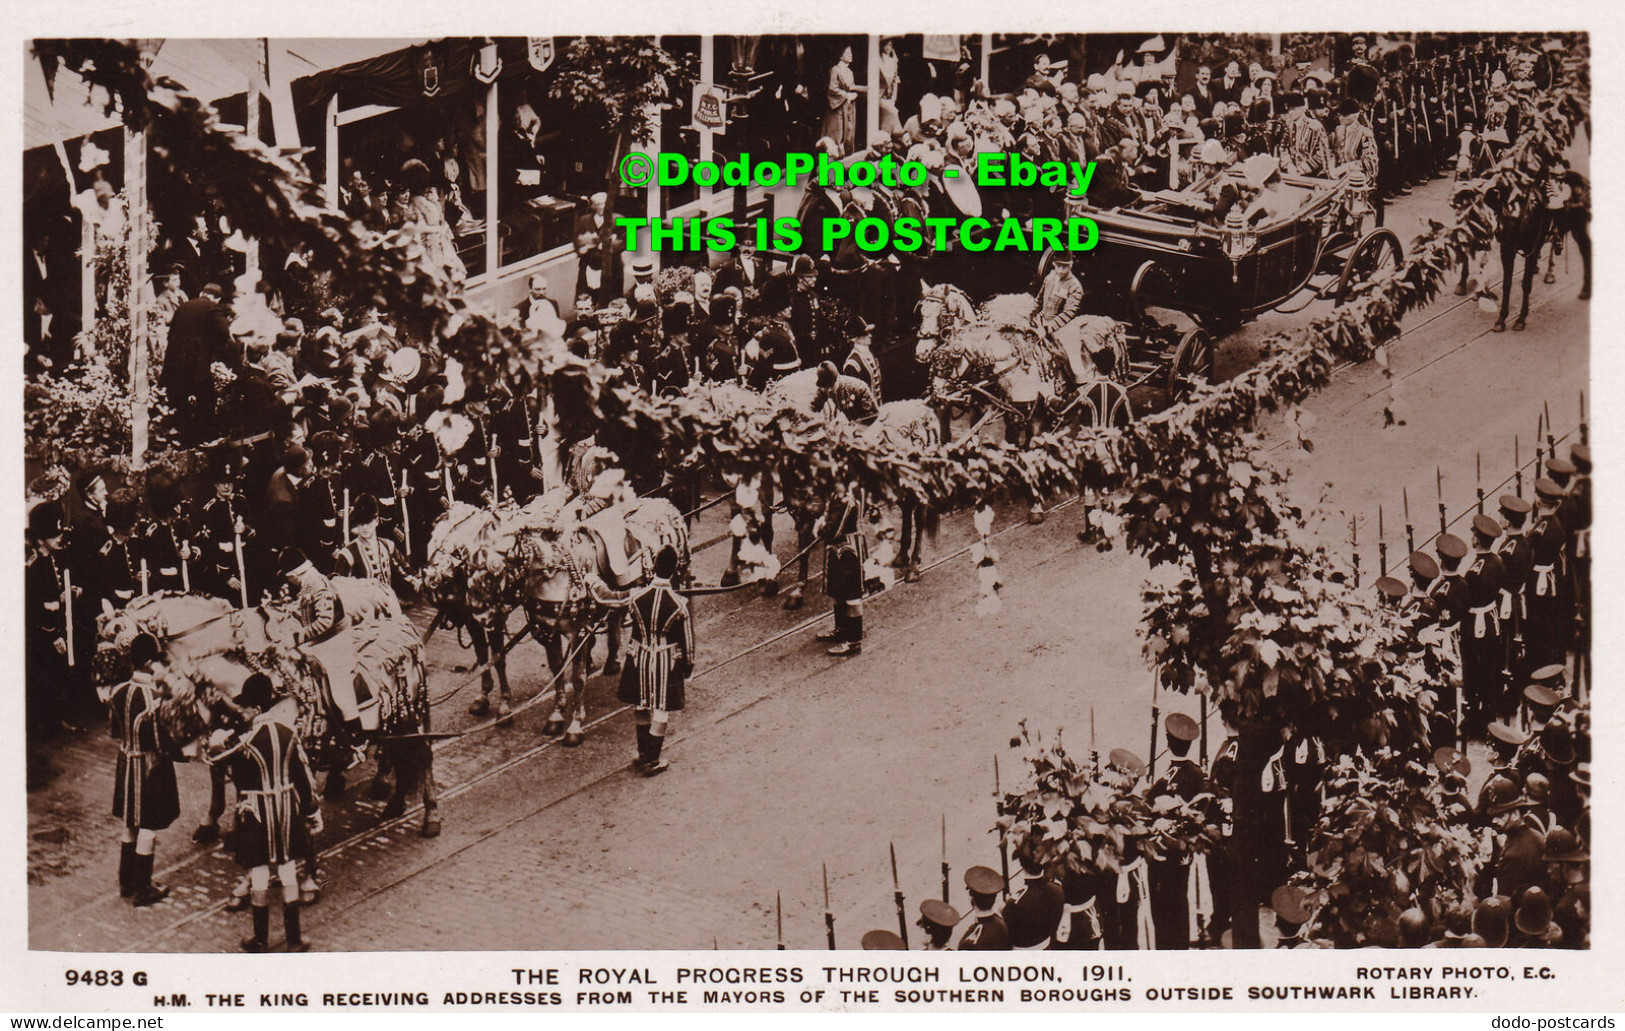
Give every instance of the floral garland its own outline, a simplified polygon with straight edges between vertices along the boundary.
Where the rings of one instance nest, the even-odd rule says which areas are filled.
[[[1038,435],[1027,448],[976,440],[905,452],[851,428],[784,412],[767,419],[725,417],[707,398],[716,387],[700,383],[680,396],[653,398],[628,382],[625,372],[563,353],[532,332],[517,332],[468,307],[420,262],[410,243],[391,233],[380,236],[321,206],[320,193],[302,165],[222,126],[212,109],[171,81],[153,82],[123,42],[74,40],[35,42],[42,60],[65,64],[122,98],[126,122],[151,129],[156,140],[153,172],[191,184],[200,199],[226,213],[234,226],[279,248],[308,253],[311,268],[328,272],[350,300],[371,302],[405,320],[430,324],[444,352],[462,362],[471,380],[537,383],[579,424],[596,427],[600,443],[623,456],[659,456],[724,475],[749,475],[763,470],[822,493],[844,481],[884,500],[910,498],[940,509],[970,506],[1003,493],[1024,501],[1080,489],[1115,490],[1131,486],[1163,456],[1200,445],[1214,425],[1251,425],[1261,412],[1283,412],[1326,384],[1337,361],[1362,361],[1399,332],[1401,316],[1438,296],[1449,268],[1493,243],[1487,227],[1497,224],[1489,198],[1531,189],[1534,180],[1527,168],[1561,152],[1571,132],[1562,112],[1584,112],[1585,102],[1566,82],[1537,97],[1528,127],[1492,173],[1458,199],[1459,213],[1451,224],[1432,222],[1397,267],[1362,283],[1352,300],[1302,329],[1277,334],[1264,343],[1269,357],[1247,372],[1129,428]]]

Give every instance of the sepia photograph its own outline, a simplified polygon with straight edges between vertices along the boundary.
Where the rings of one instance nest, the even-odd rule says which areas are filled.
[[[25,38],[21,74],[22,657],[26,885],[12,885],[30,954],[572,952],[593,991],[644,988],[645,962],[593,958],[596,950],[1085,951],[1089,961],[1004,957],[953,985],[895,985],[897,1003],[1156,1001],[1115,964],[1142,950],[1591,949],[1591,35],[1566,22],[1549,31],[1191,31],[1151,21],[1143,32]],[[816,965],[695,963],[688,984],[780,1003]],[[1254,961],[1254,1000],[1363,999],[1347,965],[1318,997]],[[857,982],[909,981],[909,961],[847,957]],[[1431,973],[1391,999],[1474,999]]]

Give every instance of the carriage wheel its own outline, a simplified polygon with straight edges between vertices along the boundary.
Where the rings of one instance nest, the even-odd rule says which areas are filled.
[[[1078,422],[1081,429],[1110,427],[1117,428],[1125,427],[1133,422],[1134,417],[1132,405],[1126,387],[1112,380],[1101,380],[1088,387],[1079,399],[1078,408]]]
[[[1197,383],[1212,383],[1215,362],[1213,342],[1207,331],[1201,328],[1194,328],[1184,335],[1177,346],[1169,363],[1168,378],[1168,389],[1170,404],[1177,404],[1188,398]]]
[[[1397,268],[1402,258],[1402,247],[1396,234],[1391,229],[1375,229],[1361,239],[1353,248],[1345,263],[1334,294],[1334,306],[1342,306],[1357,287],[1377,274]]]
[[[1147,260],[1138,268],[1131,282],[1129,296],[1131,322],[1144,336],[1147,303],[1145,295],[1151,290],[1159,286],[1165,289],[1171,288],[1172,281],[1167,271],[1154,261]]]

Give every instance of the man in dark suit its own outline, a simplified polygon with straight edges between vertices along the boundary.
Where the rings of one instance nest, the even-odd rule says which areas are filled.
[[[229,311],[220,303],[223,293],[219,285],[211,283],[205,286],[197,299],[182,303],[176,310],[170,322],[164,366],[159,381],[173,410],[183,439],[194,442],[203,438],[214,413],[216,394],[210,366],[213,361],[226,359],[231,347]]]

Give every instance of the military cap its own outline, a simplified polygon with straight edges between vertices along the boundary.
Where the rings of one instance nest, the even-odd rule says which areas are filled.
[[[33,507],[29,513],[29,532],[37,540],[44,540],[58,536],[62,532],[63,512],[61,504],[56,501],[45,501]]]
[[[1552,457],[1546,461],[1547,472],[1560,482],[1574,476],[1578,470],[1574,464],[1568,460],[1561,457]]]
[[[1404,597],[1408,593],[1408,589],[1403,582],[1391,576],[1383,576],[1376,581],[1375,586],[1380,595],[1386,600],[1395,601]]]
[[[75,482],[76,488],[82,496],[88,494],[97,481],[107,485],[107,475],[105,470],[99,469],[89,469],[80,473]]]
[[[1301,925],[1309,919],[1310,914],[1305,905],[1306,895],[1302,890],[1290,885],[1281,885],[1275,889],[1271,896],[1271,907],[1279,918],[1291,924]]]
[[[1458,562],[1465,558],[1469,550],[1467,543],[1456,535],[1446,533],[1439,536],[1436,542],[1436,548],[1439,555],[1443,558],[1454,562]]]
[[[1592,461],[1588,446],[1584,444],[1573,444],[1570,449],[1570,459],[1578,472],[1589,473],[1592,469]]]
[[[1199,736],[1200,727],[1194,718],[1184,713],[1175,712],[1168,715],[1165,721],[1165,728],[1168,738],[1186,742],[1195,741]]]
[[[1503,494],[1497,500],[1500,511],[1516,526],[1521,526],[1527,516],[1532,510],[1532,505],[1525,499],[1515,494]]]
[[[251,707],[262,710],[270,708],[274,694],[272,681],[265,673],[255,672],[245,680],[237,696],[237,703],[241,706]]]
[[[941,929],[948,929],[957,925],[962,917],[952,905],[934,898],[927,898],[920,903],[921,925]]]
[[[357,497],[353,503],[350,516],[352,524],[359,525],[364,525],[377,521],[380,515],[378,499],[374,495],[364,492]]]
[[[1136,755],[1126,749],[1112,749],[1108,757],[1108,764],[1125,774],[1135,778],[1140,777],[1145,771],[1146,767],[1143,761]]]
[[[1560,485],[1551,479],[1542,476],[1535,481],[1535,491],[1538,496],[1549,499],[1559,499],[1564,496],[1564,490]]]
[[[1494,721],[1489,724],[1487,729],[1490,737],[1505,744],[1516,746],[1520,746],[1528,740],[1527,735],[1500,721]]]
[[[965,871],[964,882],[967,889],[972,895],[991,896],[999,894],[1004,886],[1004,881],[996,871],[984,866],[974,866]]]
[[[1542,729],[1540,743],[1542,750],[1548,758],[1559,765],[1567,765],[1576,759],[1572,732],[1568,726],[1561,722],[1552,722]]]
[[[1561,684],[1566,672],[1566,667],[1562,664],[1549,664],[1535,670],[1531,675],[1531,679],[1537,683],[1546,684],[1555,682]]]
[[[1419,551],[1413,553],[1408,559],[1411,570],[1425,580],[1430,581],[1438,577],[1440,571],[1437,563],[1433,557],[1423,552]]]
[[[128,530],[134,526],[138,515],[137,506],[131,498],[118,497],[111,500],[107,506],[106,521],[110,528],[118,530]]]
[[[1533,706],[1544,708],[1554,708],[1560,699],[1559,694],[1540,684],[1531,684],[1524,688],[1523,697]]]
[[[1441,773],[1458,773],[1464,776],[1471,773],[1471,764],[1468,758],[1461,752],[1454,748],[1446,746],[1437,749],[1433,755],[1433,760],[1436,767]]]
[[[868,931],[862,936],[861,943],[862,949],[867,951],[882,950],[905,950],[906,946],[900,936],[895,932],[882,929]]]
[[[1501,526],[1494,518],[1484,514],[1478,514],[1473,517],[1472,528],[1475,534],[1492,540],[1501,536],[1503,531]]]

